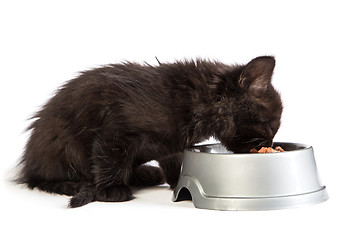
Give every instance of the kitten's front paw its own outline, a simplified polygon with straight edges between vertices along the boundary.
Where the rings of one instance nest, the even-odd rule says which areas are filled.
[[[173,190],[174,190],[177,184],[173,185],[174,184],[170,185],[170,189]]]
[[[170,181],[172,180],[167,180],[167,182],[170,186],[170,189],[173,190],[174,190],[177,185],[178,181],[178,177],[176,180]]]
[[[110,185],[112,186],[105,187],[97,190],[95,198],[96,201],[109,202],[119,202],[128,201],[134,199],[131,189],[128,186],[124,185]]]

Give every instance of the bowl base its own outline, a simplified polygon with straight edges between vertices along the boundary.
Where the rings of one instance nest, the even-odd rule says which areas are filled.
[[[274,210],[300,207],[308,205],[317,204],[328,200],[328,195],[325,186],[316,191],[294,195],[284,196],[258,197],[228,197],[206,196],[197,180],[189,176],[183,176],[180,180],[174,192],[172,201],[192,200],[194,205],[196,208],[216,210],[232,210],[245,211],[268,210]]]

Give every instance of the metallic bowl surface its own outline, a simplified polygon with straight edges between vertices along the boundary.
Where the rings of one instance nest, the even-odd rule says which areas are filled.
[[[264,210],[288,208],[318,203],[326,201],[328,197],[325,186],[321,184],[318,174],[312,147],[304,144],[276,142],[273,146],[281,146],[287,152],[257,154],[252,153],[246,154],[234,154],[228,151],[220,144],[213,144],[194,146],[184,151],[183,163],[179,181],[174,191],[173,197],[173,201],[177,201],[182,198],[181,194],[186,188],[190,193],[195,207],[200,208],[222,210]]]

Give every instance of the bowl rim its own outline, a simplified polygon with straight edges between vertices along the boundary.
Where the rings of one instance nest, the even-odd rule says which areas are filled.
[[[301,143],[293,142],[274,142],[273,145],[298,145],[300,149],[296,149],[283,152],[265,153],[216,153],[200,152],[192,151],[195,149],[201,147],[211,146],[218,145],[223,145],[219,142],[216,143],[206,144],[200,144],[189,147],[185,149],[185,152],[188,152],[192,154],[200,154],[213,155],[222,156],[220,155],[226,156],[230,156],[228,155],[235,156],[252,156],[258,154],[262,156],[264,156],[276,154],[284,154],[293,152],[304,151],[314,148],[310,145]]]

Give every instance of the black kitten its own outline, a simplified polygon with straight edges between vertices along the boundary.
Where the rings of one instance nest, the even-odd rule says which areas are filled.
[[[69,207],[78,207],[93,201],[126,201],[132,199],[132,192],[129,186],[148,186],[162,184],[165,180],[173,189],[177,183],[180,170],[183,150],[192,145],[213,136],[230,150],[236,152],[246,152],[256,146],[271,146],[273,138],[279,128],[282,106],[280,97],[271,84],[271,79],[275,63],[274,57],[259,57],[244,65],[229,65],[201,60],[177,62],[170,64],[161,64],[157,67],[132,63],[116,64],[84,72],[78,77],[64,84],[58,91],[34,117],[34,121],[29,128],[31,134],[22,158],[19,182],[26,183],[29,188],[36,188],[49,192],[73,196],[69,202]],[[149,166],[143,164],[153,159],[157,160],[161,168]]]

